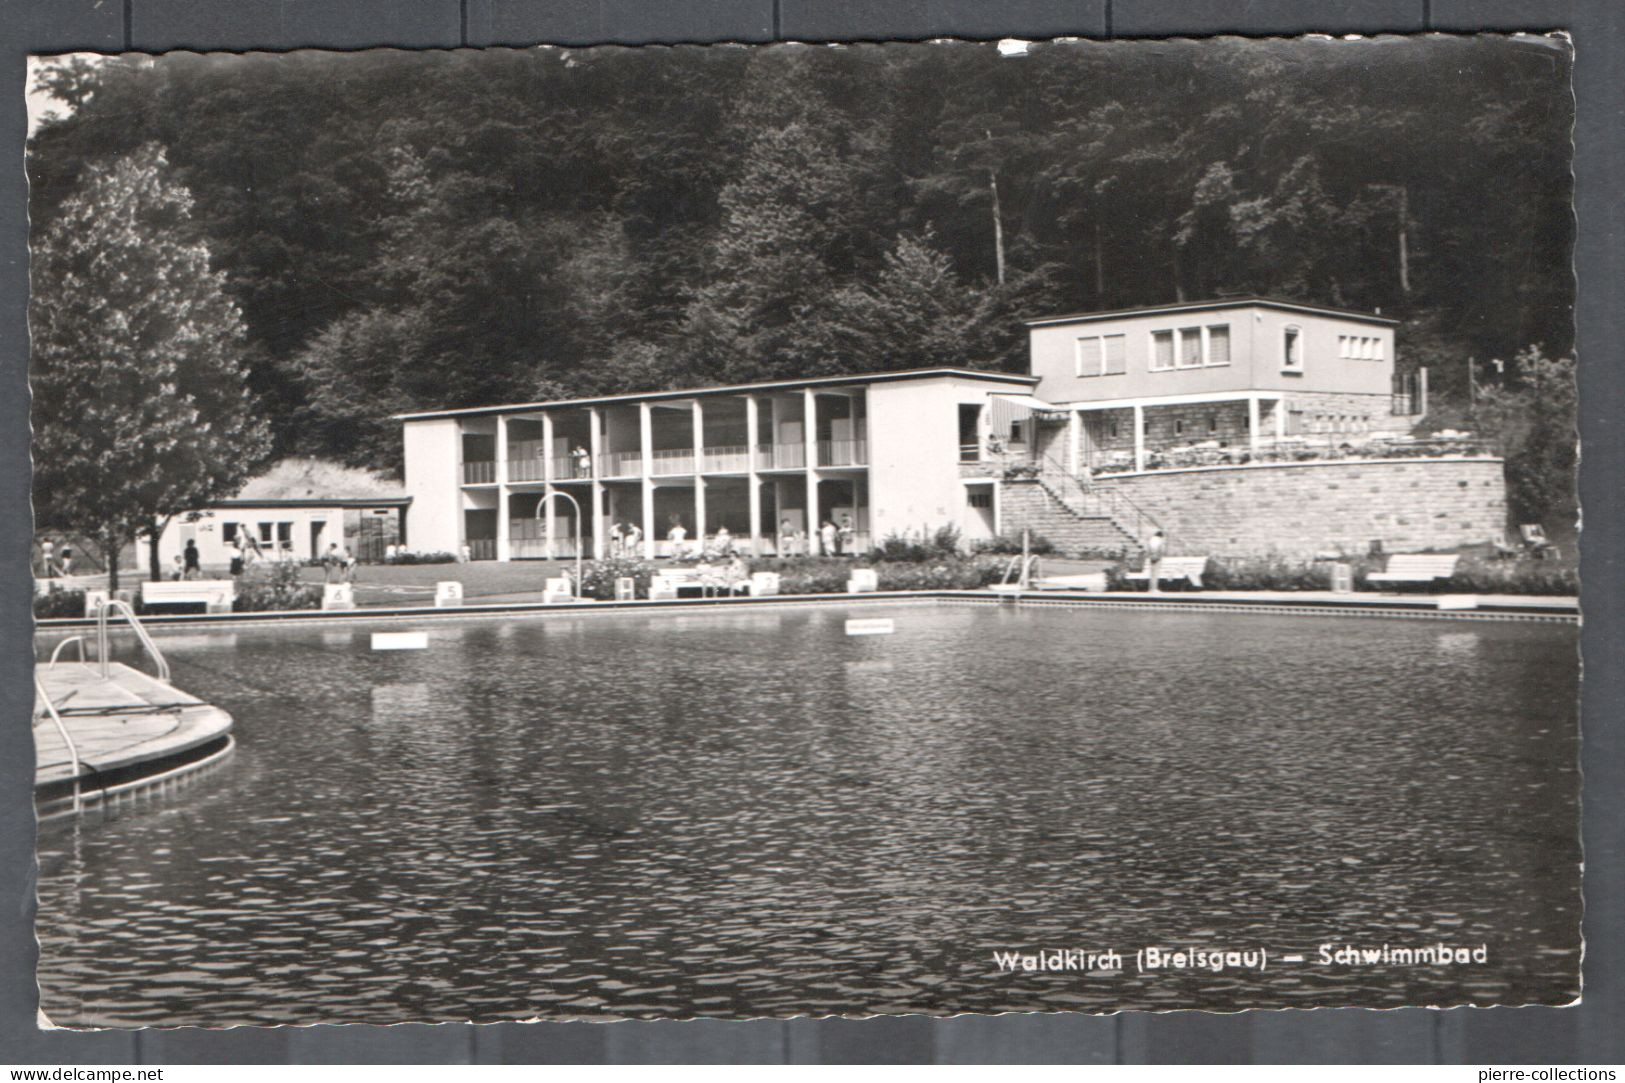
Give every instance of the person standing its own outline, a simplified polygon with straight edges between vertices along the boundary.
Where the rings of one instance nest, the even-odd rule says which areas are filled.
[[[182,556],[183,560],[182,577],[187,580],[193,580],[201,578],[200,554],[194,539],[188,539],[184,547]]]
[[[627,522],[624,539],[626,557],[636,559],[642,555],[643,530],[636,522]]]
[[[850,514],[843,514],[839,528],[839,539],[841,554],[846,555],[853,555],[856,550],[856,534],[855,525]]]
[[[667,538],[670,545],[672,559],[677,560],[683,559],[686,552],[685,544],[687,533],[679,517],[673,515],[670,522]]]
[[[57,574],[55,548],[54,544],[50,538],[46,537],[40,542],[42,571],[42,578],[53,578]]]
[[[794,528],[789,517],[782,517],[779,526],[776,541],[776,552],[779,558],[791,557],[794,540]]]
[[[584,446],[577,445],[572,453],[576,478],[585,478],[591,476],[591,454]]]
[[[722,557],[728,557],[733,555],[734,547],[731,533],[725,525],[719,527],[715,535],[715,545],[718,555]]]
[[[230,545],[230,574],[234,579],[240,577],[243,573],[245,565],[245,548],[240,533],[232,538]]]
[[[624,555],[625,538],[623,524],[617,520],[611,523],[608,535],[611,555],[615,557],[620,557]]]
[[[836,555],[838,540],[838,532],[833,522],[826,519],[820,526],[818,535],[823,555],[830,556]]]
[[[64,545],[61,549],[58,564],[59,571],[62,577],[69,577],[72,575],[73,551],[71,547]]]
[[[1160,593],[1159,575],[1166,547],[1166,539],[1163,531],[1159,529],[1152,534],[1145,547],[1145,559],[1148,576],[1148,592],[1153,593]]]

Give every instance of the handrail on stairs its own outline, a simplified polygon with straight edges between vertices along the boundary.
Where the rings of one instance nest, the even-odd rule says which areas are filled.
[[[109,656],[108,647],[110,614],[116,611],[125,617],[141,643],[156,665],[158,679],[167,684],[170,680],[170,669],[167,661],[147,631],[141,623],[129,603],[117,598],[108,598],[97,609],[97,653],[101,676],[105,679],[109,677]]]
[[[1040,465],[1038,481],[1076,491],[1076,502],[1086,514],[1105,514],[1134,537],[1142,546],[1154,531],[1162,530],[1166,539],[1170,536],[1157,520],[1142,509],[1116,486],[1094,486],[1076,476],[1051,454],[1046,452]],[[1064,505],[1072,506],[1067,492],[1055,493]],[[1125,519],[1132,523],[1132,529],[1124,524]]]
[[[80,812],[82,803],[80,788],[81,764],[76,744],[55,705],[51,700],[37,674],[35,680],[37,697],[44,703],[48,716],[54,724],[67,749],[72,775],[72,808],[75,813]]]

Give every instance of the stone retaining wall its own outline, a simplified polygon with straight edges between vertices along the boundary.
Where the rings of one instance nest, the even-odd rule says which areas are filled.
[[[1096,481],[1100,487],[1116,487],[1169,532],[1171,554],[1234,556],[1280,555],[1305,557],[1322,552],[1366,553],[1374,540],[1392,553],[1480,544],[1505,537],[1507,515],[1502,460],[1481,458],[1385,461],[1331,461],[1169,470]]]

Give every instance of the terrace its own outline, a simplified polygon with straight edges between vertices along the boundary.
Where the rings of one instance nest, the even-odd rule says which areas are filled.
[[[1134,450],[1124,449],[1096,451],[1083,466],[1095,478],[1143,472],[1229,466],[1349,460],[1388,460],[1430,458],[1493,457],[1498,453],[1493,442],[1464,433],[1446,431],[1429,437],[1387,432],[1303,434],[1260,438],[1255,443],[1236,446],[1222,439],[1146,441],[1143,448],[1144,465],[1137,465]]]

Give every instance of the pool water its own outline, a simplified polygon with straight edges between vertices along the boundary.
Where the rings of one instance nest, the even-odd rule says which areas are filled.
[[[1559,625],[941,605],[491,619],[426,624],[427,651],[372,652],[367,628],[325,625],[162,636],[177,684],[233,713],[239,749],[229,763],[177,793],[41,834],[38,928],[43,1009],[58,1025],[247,1024],[607,1016],[638,1017],[1566,1002],[1578,995],[1577,628]],[[1432,945],[1486,945],[1487,963],[1443,968],[1317,965],[1318,945]],[[1270,950],[1266,970],[1136,973],[1133,952],[1144,946]],[[1126,953],[1124,972],[999,972],[992,953],[1045,948]],[[892,616],[896,634],[848,638],[846,617]],[[1306,965],[1279,964],[1282,952],[1308,953]]]

